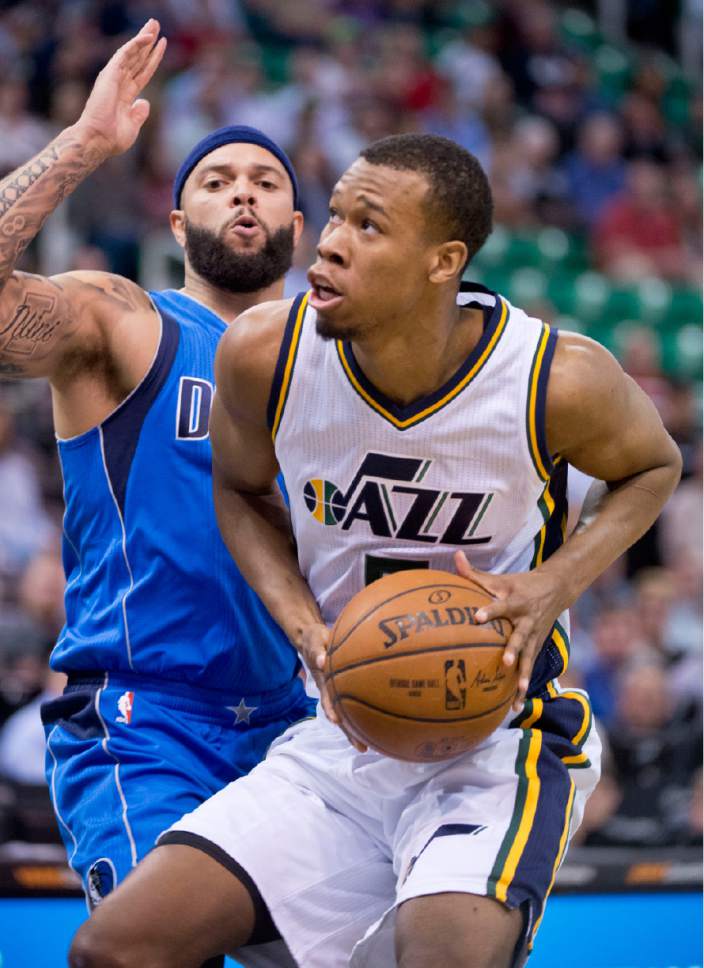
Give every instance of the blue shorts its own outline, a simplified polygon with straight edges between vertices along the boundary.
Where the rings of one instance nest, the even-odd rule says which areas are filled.
[[[71,867],[79,874],[90,906],[97,904],[151,849],[160,833],[230,782],[248,773],[265,755],[270,743],[291,724],[315,714],[315,703],[307,696],[299,676],[277,691],[246,697],[226,707],[221,695],[191,687],[111,673],[99,676],[72,676],[62,696],[42,705],[42,719],[47,739],[46,776]]]

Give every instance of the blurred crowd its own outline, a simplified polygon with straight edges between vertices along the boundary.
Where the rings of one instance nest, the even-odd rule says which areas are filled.
[[[697,77],[702,6],[683,0],[676,16],[672,2],[624,2],[621,21],[602,33],[588,4],[571,8],[542,0],[299,0],[287,4],[264,0],[2,0],[0,6],[0,176],[18,166],[77,118],[97,72],[119,43],[153,15],[170,41],[166,58],[148,93],[153,110],[137,146],[105,164],[63,204],[25,255],[23,268],[50,274],[74,268],[109,269],[154,288],[178,282],[178,252],[168,233],[171,181],[180,161],[197,139],[221,124],[242,123],[260,126],[288,149],[297,170],[307,228],[288,282],[291,293],[305,287],[305,275],[336,177],[368,142],[392,132],[425,131],[449,136],[479,156],[493,183],[497,231],[529,234],[553,228],[581,241],[586,268],[623,285],[654,281],[695,291],[701,287],[701,91]],[[581,837],[587,844],[693,844],[701,840],[702,466],[699,382],[664,368],[653,329],[635,324],[617,347],[624,367],[650,394],[684,455],[683,482],[650,532],[584,595],[573,611],[572,661],[565,685],[589,689],[606,747],[604,778],[590,805]],[[0,773],[9,783],[41,784],[43,752],[36,708],[43,697],[61,688],[60,678],[48,672],[47,655],[63,622],[61,548],[62,484],[53,442],[49,391],[41,382],[0,385]],[[16,835],[6,817],[0,789],[0,838]]]

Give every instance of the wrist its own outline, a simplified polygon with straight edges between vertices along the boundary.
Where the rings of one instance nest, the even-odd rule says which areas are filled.
[[[85,155],[86,159],[90,161],[95,167],[116,153],[116,148],[102,132],[88,121],[80,119],[65,130],[64,134],[68,135]]]
[[[553,588],[553,596],[556,610],[560,613],[569,608],[584,590],[576,579],[576,569],[568,567],[566,562],[555,561],[557,553],[537,569],[544,576],[549,578]]]

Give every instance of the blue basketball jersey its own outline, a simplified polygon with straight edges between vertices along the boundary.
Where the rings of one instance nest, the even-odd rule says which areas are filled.
[[[52,668],[68,673],[99,671],[130,673],[152,679],[165,679],[231,694],[234,699],[277,689],[293,678],[299,665],[296,653],[254,592],[246,584],[223,543],[216,522],[212,493],[208,418],[214,392],[214,355],[227,324],[210,310],[179,291],[149,293],[162,320],[161,340],[153,364],[139,386],[101,425],[74,438],[58,441],[65,495],[63,555],[66,578],[66,622],[52,656]]]

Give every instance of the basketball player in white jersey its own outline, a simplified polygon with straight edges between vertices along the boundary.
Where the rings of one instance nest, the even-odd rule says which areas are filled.
[[[216,365],[218,390],[211,423],[216,501],[223,536],[243,572],[302,655],[323,691],[323,713],[283,734],[262,764],[178,822],[78,935],[71,953],[73,968],[192,967],[221,950],[235,951],[244,965],[263,965],[256,943],[280,934],[289,951],[274,963],[313,968],[436,968],[515,968],[527,958],[560,862],[599,774],[599,746],[586,693],[562,690],[557,678],[568,662],[568,605],[652,523],[680,476],[680,456],[652,405],[604,348],[581,336],[557,332],[477,284],[459,288],[464,268],[491,231],[491,191],[476,159],[452,142],[434,136],[406,135],[381,140],[364,151],[338,182],[310,278],[312,291],[292,301],[265,304],[246,313],[221,341]],[[496,598],[476,614],[480,622],[503,616],[515,626],[503,660],[519,669],[518,702],[501,727],[478,748],[442,762],[403,763],[351,743],[336,723],[321,678],[330,626],[345,603],[367,583],[390,569],[430,566],[477,578]],[[564,541],[566,465],[608,482],[609,491],[585,525]],[[290,495],[290,518],[273,496],[279,467]]]

